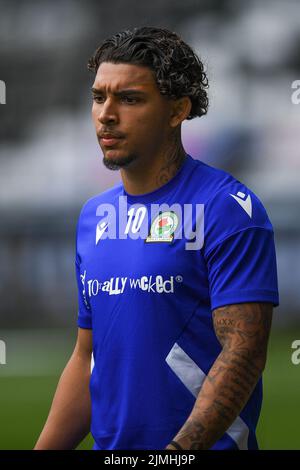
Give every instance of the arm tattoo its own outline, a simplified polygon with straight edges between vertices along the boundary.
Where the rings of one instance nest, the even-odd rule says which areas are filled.
[[[184,449],[191,449],[195,450],[208,449],[223,435],[243,409],[260,377],[265,366],[267,351],[267,347],[272,318],[272,303],[245,303],[243,304],[231,305],[216,309],[213,313],[213,320],[216,336],[222,346],[222,350],[210,370],[200,391],[191,414],[183,426],[174,438]]]

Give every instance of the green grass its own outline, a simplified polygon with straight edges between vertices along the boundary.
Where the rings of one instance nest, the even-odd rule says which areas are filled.
[[[1,339],[5,340],[7,352],[6,365],[0,367],[0,450],[11,450],[15,449],[24,450],[33,448],[46,420],[60,375],[74,347],[76,331],[48,329],[50,330],[10,331],[1,331]],[[93,441],[90,435],[80,444],[79,449],[92,449]]]
[[[260,448],[265,449],[300,449],[300,434],[299,430],[300,420],[300,364],[297,366],[292,364],[291,359],[292,350],[291,347],[293,340],[300,339],[300,331],[296,329],[295,331],[281,333],[275,332],[271,335],[269,346],[269,351],[267,365],[264,374],[264,395],[263,406],[257,430],[257,435],[259,440]]]
[[[0,432],[0,449],[17,449],[21,450],[32,449],[37,439],[47,417],[48,412],[57,383],[58,376],[46,377],[11,377],[4,379],[0,379],[1,401],[1,422],[2,424]],[[81,449],[91,449],[93,442],[90,435],[80,446]]]
[[[48,412],[60,373],[73,347],[74,338],[64,332],[55,332],[52,337],[47,331],[48,344],[41,340],[41,334],[35,334],[36,342],[30,337],[23,338],[23,342],[15,336],[7,340],[7,344],[19,344],[19,352],[15,350],[15,359],[11,354],[7,359],[8,365],[0,367],[0,449],[32,449],[47,417]],[[300,408],[299,404],[300,394],[300,365],[296,366],[291,363],[291,344],[294,339],[300,339],[300,331],[280,333],[274,332],[271,336],[268,361],[264,376],[264,398],[263,407],[258,427],[258,438],[261,449],[300,449]],[[90,436],[81,444],[80,449],[90,449],[92,445],[92,440]],[[25,360],[22,364],[22,357],[28,360],[29,354],[31,358],[30,368]],[[41,341],[44,346],[41,350]]]

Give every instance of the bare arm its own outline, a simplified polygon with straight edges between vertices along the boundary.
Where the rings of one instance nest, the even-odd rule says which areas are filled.
[[[221,438],[237,417],[247,402],[265,367],[268,341],[272,318],[272,304],[266,303],[245,303],[218,308],[213,313],[213,321],[216,334],[222,346],[222,350],[209,372],[204,382],[193,409],[189,417],[174,439],[184,449],[202,450],[211,448],[217,440]],[[175,450],[171,445],[166,448]]]
[[[74,449],[88,433],[90,429],[90,419],[91,409],[89,387],[92,346],[92,331],[87,329],[80,329],[79,327],[77,342],[71,357],[64,370],[60,378],[46,423],[38,440],[35,446],[35,450],[47,450]]]

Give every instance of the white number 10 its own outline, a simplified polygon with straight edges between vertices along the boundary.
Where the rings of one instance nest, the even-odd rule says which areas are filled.
[[[140,229],[146,214],[146,208],[144,207],[140,207],[137,209],[133,207],[128,212],[128,216],[129,216],[125,230],[125,234],[128,234],[130,229],[132,233],[137,233]]]

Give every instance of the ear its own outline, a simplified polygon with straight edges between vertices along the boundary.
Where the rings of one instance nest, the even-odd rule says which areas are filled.
[[[185,96],[178,99],[174,100],[173,99],[172,105],[170,121],[170,126],[172,127],[176,127],[182,123],[189,115],[191,110],[192,104],[190,98],[187,96]]]

